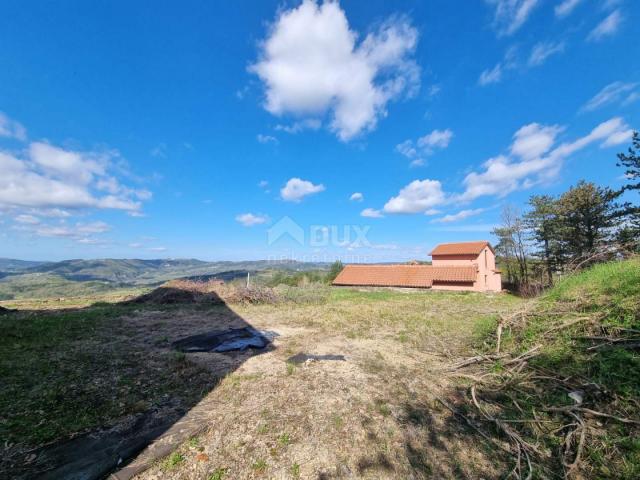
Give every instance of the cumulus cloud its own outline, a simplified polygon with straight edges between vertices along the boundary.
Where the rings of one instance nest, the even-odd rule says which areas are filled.
[[[619,9],[617,9],[610,14],[604,19],[591,31],[587,37],[587,41],[599,41],[615,34],[623,21],[623,17]]]
[[[328,113],[330,118],[329,126],[344,142],[363,132],[375,128],[377,121],[385,115],[388,102],[404,94],[413,95],[419,84],[419,69],[412,57],[418,38],[417,30],[404,18],[390,18],[358,43],[358,33],[351,29],[345,13],[337,2],[326,2],[320,5],[311,0],[306,0],[298,7],[281,11],[261,45],[259,60],[249,68],[263,80],[266,92],[265,109],[275,115],[291,114],[305,119],[317,118]]]
[[[260,214],[244,213],[236,216],[236,220],[244,226],[248,227],[261,224],[268,222],[269,218],[268,216]]]
[[[315,185],[309,181],[298,178],[291,178],[280,191],[281,198],[286,201],[299,202],[306,196],[324,191],[325,189],[323,184]]]
[[[384,211],[388,213],[427,213],[432,208],[445,202],[445,196],[440,182],[436,180],[424,179],[426,180],[414,180],[406,186],[401,189],[397,196],[392,197],[384,206]]]
[[[565,17],[572,13],[575,8],[580,4],[582,0],[564,0],[556,5],[554,9],[555,15],[560,18]]]
[[[483,165],[483,171],[469,173],[464,180],[465,191],[462,195],[456,196],[456,200],[469,201],[482,196],[491,195],[502,197],[515,190],[529,187],[555,178],[559,172],[565,159],[576,152],[595,142],[601,142],[602,147],[618,144],[629,134],[630,129],[621,118],[615,117],[595,127],[590,133],[571,142],[566,142],[556,146],[557,137],[563,128],[556,126],[545,126],[533,123],[525,126],[515,132],[509,155],[500,155],[486,161]]]
[[[468,209],[459,211],[458,213],[446,215],[438,219],[433,220],[433,222],[438,223],[450,223],[462,220],[479,214],[485,211],[482,207],[477,209]]]
[[[537,5],[539,0],[485,0],[486,3],[494,7],[494,27],[497,31],[499,36],[507,36],[511,35],[521,28]]]
[[[411,160],[411,166],[419,166],[424,165],[424,157],[431,155],[438,149],[442,149],[447,148],[453,136],[453,132],[449,129],[441,130],[437,129],[419,138],[415,142],[410,139],[396,145],[396,151]]]
[[[0,111],[0,137],[10,138],[15,139],[21,141],[26,141],[27,137],[26,129],[23,125],[16,121],[11,119],[4,113]]]
[[[362,193],[358,192],[354,192],[350,197],[350,201],[355,201],[359,202],[363,201],[364,198]]]
[[[18,157],[11,153],[0,151],[0,208],[35,208],[61,213],[63,208],[69,209],[90,208],[125,210],[131,212],[139,211],[142,205],[141,201],[149,199],[151,195],[150,191],[133,189],[123,185],[114,177],[107,175],[117,157],[115,152],[78,152],[64,149],[42,142],[33,142],[29,146],[24,156]]]
[[[531,67],[542,65],[550,56],[564,52],[565,46],[565,42],[539,42],[533,47],[527,64]]]
[[[378,210],[371,208],[365,208],[365,209],[361,211],[360,215],[363,217],[370,218],[382,218],[384,215]]]
[[[582,108],[583,111],[593,111],[610,104],[619,103],[628,104],[637,99],[638,93],[637,88],[640,84],[637,82],[628,82],[616,81],[607,85],[584,105]]]
[[[436,148],[446,148],[449,144],[453,136],[453,132],[449,129],[444,130],[434,130],[428,134],[418,139],[418,146],[429,149]]]

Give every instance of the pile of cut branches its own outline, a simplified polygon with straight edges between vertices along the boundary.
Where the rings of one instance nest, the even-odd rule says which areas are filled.
[[[558,296],[529,301],[523,309],[499,320],[494,334],[487,339],[487,347],[482,354],[460,360],[449,368],[449,374],[462,379],[466,386],[467,409],[463,412],[457,411],[473,428],[506,441],[515,462],[509,477],[517,478],[640,478],[640,310],[637,298],[620,298],[609,292],[603,293],[598,286],[588,283],[599,277],[588,274],[584,285],[558,300]],[[640,264],[636,261],[630,265],[638,270],[632,273],[632,278],[640,278]]]

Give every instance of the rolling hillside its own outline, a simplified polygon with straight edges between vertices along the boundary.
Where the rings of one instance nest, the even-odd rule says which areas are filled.
[[[310,263],[291,261],[247,261],[235,262],[231,261],[209,262],[193,259],[157,259],[153,260],[125,259],[68,260],[57,262],[36,262],[8,259],[0,259],[0,300],[8,300],[18,298],[39,298],[49,296],[66,296],[104,292],[116,288],[156,285],[172,279],[181,278],[205,279],[215,277],[227,280],[246,276],[247,272],[260,272],[268,270],[304,271],[328,268],[326,264]]]

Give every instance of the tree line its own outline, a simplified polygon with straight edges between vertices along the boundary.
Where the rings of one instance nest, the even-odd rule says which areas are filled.
[[[618,154],[616,165],[624,170],[624,185],[618,190],[599,186],[591,182],[581,181],[559,196],[543,195],[530,196],[527,212],[523,214],[514,207],[507,206],[503,209],[501,225],[491,232],[498,238],[496,249],[503,271],[503,281],[520,288],[534,283],[538,285],[551,284],[556,276],[576,267],[626,252],[640,252],[640,133],[635,131],[632,138],[632,143],[627,152]],[[621,201],[624,192],[631,192],[631,200]]]

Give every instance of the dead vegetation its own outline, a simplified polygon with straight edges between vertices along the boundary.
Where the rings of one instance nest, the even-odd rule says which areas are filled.
[[[287,294],[288,290],[302,290],[286,287],[282,290],[264,286],[246,286],[236,283],[222,283],[216,280],[203,281],[183,280],[173,280],[145,294],[130,300],[131,303],[164,305],[171,304],[273,304],[292,299]]]
[[[640,444],[637,440],[640,433],[640,357],[637,352],[640,347],[640,261],[633,259],[628,261],[596,266],[592,270],[570,277],[540,299],[528,302],[520,311],[500,318],[494,335],[488,337],[487,349],[494,351],[465,359],[452,366],[452,374],[466,381],[467,414],[464,419],[480,431],[494,433],[508,442],[513,461],[512,474],[517,478],[637,478],[640,474]]]

